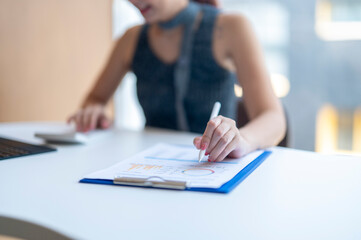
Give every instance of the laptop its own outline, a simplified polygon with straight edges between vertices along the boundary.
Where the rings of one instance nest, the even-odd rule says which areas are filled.
[[[35,145],[19,141],[18,141],[3,137],[0,137],[0,160],[10,159],[13,158],[31,155],[49,152],[56,151],[56,149],[43,145]]]

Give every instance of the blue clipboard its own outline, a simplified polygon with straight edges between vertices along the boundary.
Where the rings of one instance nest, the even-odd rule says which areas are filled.
[[[214,193],[229,193],[246,178],[273,152],[270,151],[265,151],[255,159],[244,168],[229,181],[222,185],[221,187],[217,188],[189,188],[187,187],[183,190],[190,191],[212,192]],[[114,181],[110,180],[102,179],[93,179],[85,178],[78,181],[81,183],[104,184],[108,185],[127,186],[132,186],[134,185],[120,184],[115,184]],[[159,187],[149,186],[134,186],[137,187],[153,188],[157,188]],[[158,188],[161,189],[166,189],[164,188]]]

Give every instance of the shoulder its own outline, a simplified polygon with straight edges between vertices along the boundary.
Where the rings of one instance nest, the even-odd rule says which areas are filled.
[[[139,35],[143,27],[143,25],[138,25],[128,29],[117,41],[116,44],[116,49],[119,55],[123,57],[125,61],[129,64],[131,63],[135,52],[138,41]]]
[[[136,25],[126,30],[126,32],[119,38],[119,42],[134,42],[134,40],[138,39],[140,33],[142,28],[143,28],[143,25]]]
[[[252,45],[256,44],[257,40],[253,30],[253,28],[249,20],[243,15],[239,14],[235,14],[221,13],[218,18],[215,28],[217,35],[223,39],[223,43],[225,46],[226,50],[230,55],[235,49],[242,50],[246,49]]]
[[[245,16],[240,14],[220,13],[217,20],[216,25],[218,27],[223,29],[224,34],[232,35],[242,33],[247,33],[251,27],[251,25],[249,21]]]

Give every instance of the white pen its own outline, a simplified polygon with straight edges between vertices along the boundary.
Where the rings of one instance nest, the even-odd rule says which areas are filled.
[[[210,118],[210,120],[218,116],[221,106],[221,103],[219,102],[215,102],[215,104],[214,104]],[[198,160],[200,163],[205,155],[205,150],[200,150]]]

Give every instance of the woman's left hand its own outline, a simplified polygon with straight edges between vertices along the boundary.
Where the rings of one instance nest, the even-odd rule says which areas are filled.
[[[252,151],[251,146],[245,138],[241,134],[234,120],[222,116],[218,116],[210,120],[207,125],[206,129],[203,136],[198,137],[194,138],[193,142],[196,148],[199,149],[206,150],[206,155],[209,155],[208,161],[213,162],[218,162],[223,160],[227,157],[238,158],[243,156]]]

